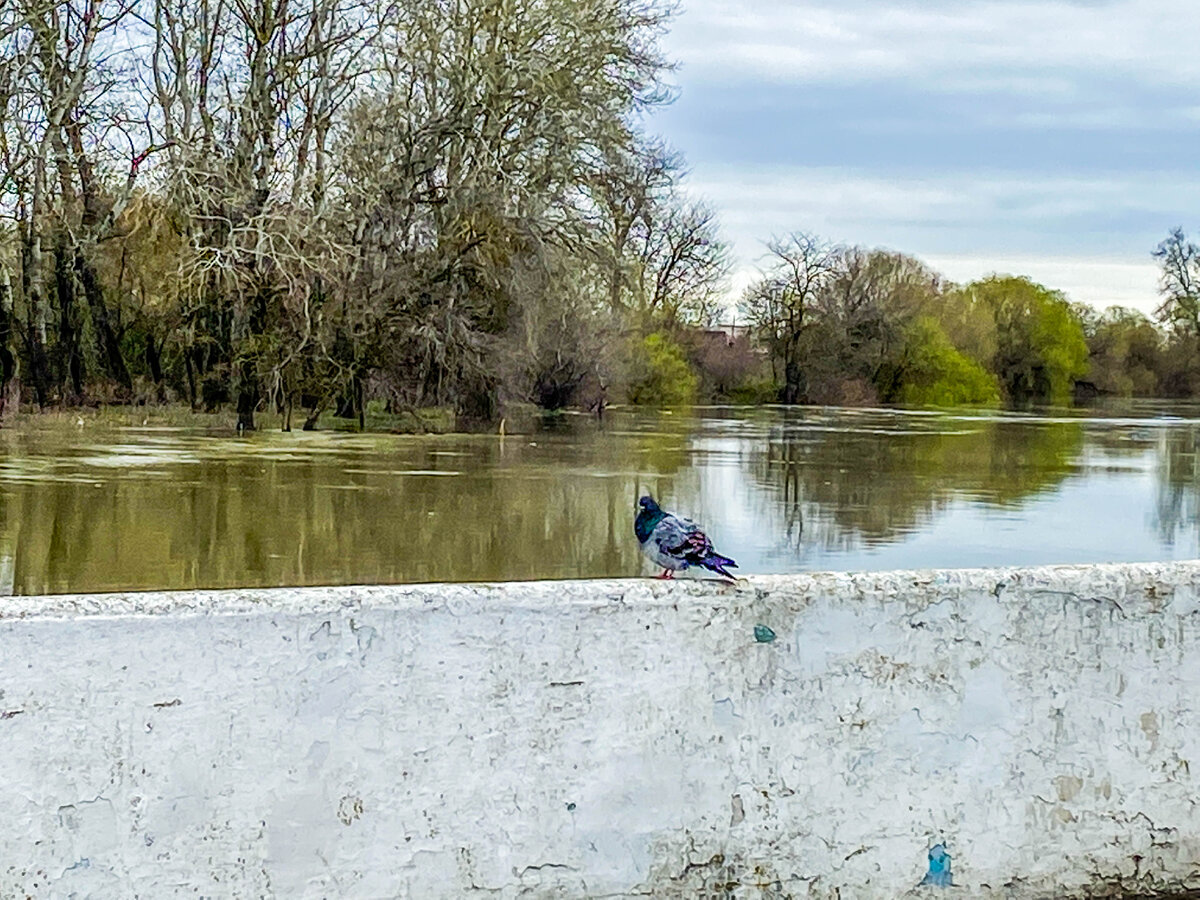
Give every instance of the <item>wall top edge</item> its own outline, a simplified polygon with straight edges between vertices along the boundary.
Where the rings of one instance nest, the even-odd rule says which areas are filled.
[[[523,581],[482,583],[442,583],[145,591],[90,594],[60,594],[0,597],[0,620],[164,616],[340,613],[358,609],[461,610],[498,608],[544,610],[621,606],[677,606],[721,601],[735,605],[775,601],[808,601],[825,595],[845,600],[924,605],[945,597],[983,592],[1011,597],[1020,592],[1078,595],[1081,599],[1121,601],[1133,592],[1154,598],[1181,586],[1200,587],[1200,560],[1163,562],[1084,564],[960,569],[926,569],[845,572],[807,571],[783,575],[751,575],[732,583],[714,579],[679,578],[669,582],[646,578]]]

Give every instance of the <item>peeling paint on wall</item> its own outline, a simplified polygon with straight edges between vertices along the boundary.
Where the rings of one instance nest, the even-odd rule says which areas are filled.
[[[618,896],[858,898],[920,896],[953,883],[953,897],[1056,898],[1160,895],[1200,887],[1200,818],[1191,768],[1200,756],[1200,565],[1188,563],[938,572],[824,573],[749,579],[735,586],[638,581],[341,588],[5,599],[0,611],[0,728],[6,776],[0,784],[0,845],[10,849],[0,897],[128,896],[132,884],[145,896],[246,896],[583,897]]]

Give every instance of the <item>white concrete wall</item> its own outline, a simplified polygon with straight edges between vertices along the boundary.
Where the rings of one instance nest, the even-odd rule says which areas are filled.
[[[928,848],[941,841],[950,850],[957,896],[1068,897],[1120,887],[1200,886],[1200,564],[757,577],[738,586],[630,581],[256,591],[4,599],[0,616],[0,897],[513,897],[692,896],[897,897],[911,892],[925,874]],[[756,642],[755,624],[773,628],[776,641]]]

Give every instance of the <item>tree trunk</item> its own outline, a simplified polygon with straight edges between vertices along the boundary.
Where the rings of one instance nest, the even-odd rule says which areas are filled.
[[[192,361],[192,351],[191,347],[186,347],[183,353],[188,390],[190,410],[194,413],[197,409],[197,398],[195,373]]]
[[[362,378],[356,374],[351,376],[349,383],[345,390],[338,396],[334,414],[337,418],[357,419],[360,430],[365,428],[364,384]]]
[[[352,378],[351,384],[347,389],[338,395],[337,401],[335,407],[334,416],[338,418],[354,418],[356,413],[355,406],[355,399],[354,382]]]
[[[13,311],[11,285],[7,269],[0,265],[0,421],[4,418],[9,406],[10,385],[15,386],[17,367],[17,359],[12,350],[13,325],[12,318]]]
[[[322,411],[322,406],[319,404],[312,407],[302,426],[302,431],[312,431],[316,430],[317,422]]]
[[[257,406],[259,395],[259,388],[256,369],[256,358],[251,353],[252,342],[251,336],[256,333],[254,309],[259,303],[259,296],[244,294],[236,298],[230,325],[232,359],[232,391],[235,398],[238,417],[237,426],[239,432],[254,430],[254,411]]]
[[[25,230],[22,252],[22,290],[27,300],[27,321],[26,336],[35,398],[40,410],[46,406],[49,386],[49,369],[46,348],[46,322],[45,299],[41,287],[41,248],[40,237],[31,223]]]
[[[785,366],[785,384],[782,398],[782,402],[790,405],[800,403],[804,394],[803,378],[800,365],[795,360],[789,360]]]
[[[108,308],[103,296],[103,290],[94,268],[85,258],[81,248],[77,247],[74,262],[75,270],[79,277],[91,312],[101,355],[105,360],[108,374],[118,382],[129,395],[132,391],[132,379],[122,356],[118,338],[110,323]],[[156,384],[161,378],[156,378]]]
[[[237,427],[240,432],[255,430],[254,413],[258,399],[257,379],[255,377],[253,362],[243,361],[239,367],[239,373],[235,380],[235,385],[237,400]]]
[[[145,359],[153,381],[156,387],[156,395],[158,402],[165,402],[166,397],[161,364],[162,349],[152,334],[147,333],[145,343]]]
[[[56,291],[59,304],[59,349],[63,368],[59,373],[60,388],[65,392],[66,383],[69,378],[73,398],[76,402],[82,399],[84,392],[82,358],[78,338],[79,332],[76,317],[75,286],[72,257],[66,245],[65,238],[54,249]]]
[[[37,311],[41,304],[40,293],[35,289],[30,296],[29,323],[27,333],[27,340],[35,398],[40,410],[47,406],[49,382],[48,359],[45,343],[45,332],[39,325],[39,315]]]

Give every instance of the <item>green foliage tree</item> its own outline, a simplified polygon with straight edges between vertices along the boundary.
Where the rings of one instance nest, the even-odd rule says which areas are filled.
[[[996,326],[996,349],[989,366],[999,380],[1007,397],[1013,401],[1035,400],[1061,403],[1069,401],[1076,380],[1087,373],[1087,348],[1081,321],[1063,295],[1023,277],[992,276],[967,285],[964,289],[974,303],[980,303],[990,310]]]
[[[642,405],[669,406],[685,405],[694,401],[699,380],[689,365],[683,348],[666,333],[656,331],[643,339],[636,355],[633,378],[629,389],[630,401]]]
[[[825,364],[816,363],[808,380],[812,397],[820,402],[866,402],[889,395],[897,357],[903,350],[911,322],[943,291],[940,277],[917,259],[888,250],[850,247],[838,249],[834,262],[834,275],[818,299],[816,314],[821,326],[812,333],[811,359],[826,358]]]
[[[905,329],[905,342],[896,377],[898,388],[893,399],[901,404],[915,406],[997,406],[1001,397],[997,379],[979,364],[962,353],[953,345],[937,320],[929,316],[919,316]]]
[[[952,284],[945,290],[930,296],[922,308],[922,312],[936,318],[953,345],[968,357],[989,370],[997,350],[997,325],[991,306],[977,293]]]

